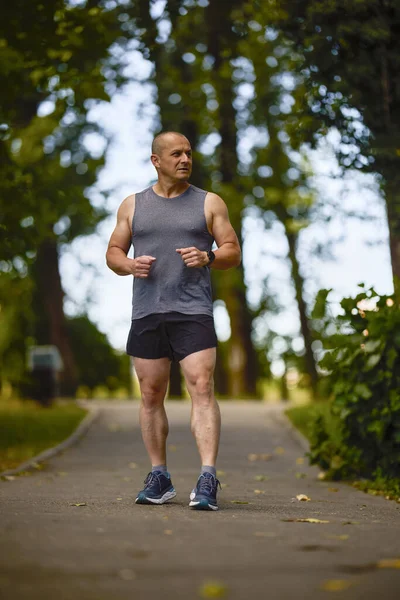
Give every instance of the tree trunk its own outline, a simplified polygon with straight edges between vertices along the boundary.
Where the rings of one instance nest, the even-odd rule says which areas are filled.
[[[387,208],[389,231],[390,252],[395,291],[400,296],[400,241],[399,228],[394,227],[397,221],[397,224],[400,220],[399,208],[400,203],[397,199],[397,194],[393,199],[391,192],[387,190],[386,204]]]
[[[231,14],[233,7],[242,4],[242,0],[237,0],[229,3],[221,2],[210,2],[206,10],[208,31],[208,49],[214,60],[214,65],[212,82],[216,91],[219,105],[218,120],[221,143],[219,147],[219,169],[222,175],[222,184],[231,185],[233,190],[237,186],[236,175],[238,166],[237,143],[236,112],[234,106],[235,93],[234,93],[231,67],[227,68],[227,61],[236,57],[238,36],[233,32]],[[258,358],[251,339],[252,327],[252,316],[247,304],[243,264],[236,269],[223,273],[219,272],[215,274],[217,296],[224,301],[230,317],[231,326],[230,351],[228,360],[229,378],[229,393],[234,397],[257,396]],[[241,214],[243,206],[242,198],[237,192],[224,199],[228,206],[232,224],[242,246],[242,229]]]
[[[304,289],[304,280],[300,273],[299,264],[296,253],[297,236],[289,231],[285,228],[286,235],[289,247],[289,258],[291,265],[292,278],[295,288],[296,299],[299,312],[301,331],[305,347],[305,360],[306,370],[310,378],[310,383],[314,399],[317,397],[318,377],[314,355],[312,348],[312,344],[313,340],[306,311],[306,306],[303,295]]]
[[[32,275],[35,283],[34,304],[36,322],[35,327],[35,337],[38,345],[55,345],[60,352],[63,362],[63,369],[60,380],[62,395],[74,396],[78,384],[76,366],[67,333],[63,305],[64,293],[62,289],[59,267],[59,259],[56,239],[48,239],[39,246],[36,259],[32,269]]]
[[[399,190],[400,179],[398,173],[399,164],[398,149],[397,143],[394,143],[392,149],[392,156],[378,159],[377,163],[381,164],[380,172],[384,175],[386,183],[384,189],[386,203],[388,223],[390,252],[394,285],[396,295],[400,297],[400,211]],[[385,131],[388,138],[396,140],[396,127],[392,121],[392,103],[393,99],[396,95],[391,88],[391,82],[395,81],[395,77],[389,75],[389,70],[387,54],[387,48],[383,45],[380,52],[381,62],[381,73],[382,99]]]

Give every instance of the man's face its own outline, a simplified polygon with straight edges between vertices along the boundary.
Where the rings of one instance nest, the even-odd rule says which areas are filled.
[[[185,137],[176,135],[168,135],[162,141],[162,148],[159,154],[152,154],[152,160],[153,164],[158,169],[159,173],[172,179],[180,181],[185,181],[189,179],[192,171],[192,154],[191,147],[188,141]]]

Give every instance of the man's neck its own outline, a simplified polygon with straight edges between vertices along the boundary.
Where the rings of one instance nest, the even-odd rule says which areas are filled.
[[[153,191],[157,194],[163,197],[168,198],[172,198],[180,195],[186,191],[190,185],[187,181],[177,182],[162,181],[158,180],[158,181],[153,187]]]

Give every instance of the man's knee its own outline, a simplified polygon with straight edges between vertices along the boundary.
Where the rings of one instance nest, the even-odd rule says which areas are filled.
[[[157,407],[163,403],[166,391],[165,386],[166,385],[148,382],[140,382],[141,395],[143,404],[146,409],[152,409]]]
[[[196,399],[199,399],[204,402],[208,402],[212,400],[213,396],[213,389],[214,385],[213,381],[213,377],[208,375],[199,375],[190,377],[189,386],[192,393]]]

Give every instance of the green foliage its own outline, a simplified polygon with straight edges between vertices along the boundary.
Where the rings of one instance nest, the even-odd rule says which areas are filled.
[[[102,164],[103,149],[93,154],[85,142],[87,135],[95,133],[103,135],[98,125],[87,118],[90,108],[100,101],[108,100],[110,93],[125,80],[123,73],[126,61],[120,57],[116,60],[116,41],[120,53],[130,41],[123,33],[133,26],[133,7],[116,1],[113,7],[105,7],[103,2],[82,3],[74,6],[65,0],[50,0],[44,3],[16,1],[3,6],[0,27],[0,86],[3,92],[0,110],[0,232],[1,256],[0,271],[16,270],[15,260],[29,262],[33,259],[38,244],[45,238],[54,237],[61,242],[67,242],[79,235],[91,232],[105,213],[90,204],[86,191],[96,180],[98,167]]]
[[[71,343],[71,347],[77,364],[79,384],[92,390],[98,386],[106,386],[110,391],[123,387],[130,391],[131,379],[129,363],[129,358],[126,354],[119,353],[111,347],[105,334],[100,332],[87,316],[81,316],[67,319],[67,330]]]
[[[361,292],[354,298],[344,298],[340,303],[343,313],[333,320],[322,307],[323,298],[327,296],[327,290],[320,293],[314,312],[315,318],[319,317],[325,354],[319,366],[328,373],[332,385],[333,401],[331,407],[332,415],[340,420],[340,441],[333,439],[325,418],[320,416],[314,420],[310,455],[312,463],[317,463],[335,477],[350,477],[354,476],[400,478],[400,307],[391,296],[379,296],[372,288]]]
[[[20,278],[14,273],[1,275],[0,282],[0,394],[5,392],[10,388],[18,389],[27,382],[26,360],[27,352],[27,345],[32,342],[31,337],[31,324],[33,317],[31,301],[32,282],[28,277]]]

